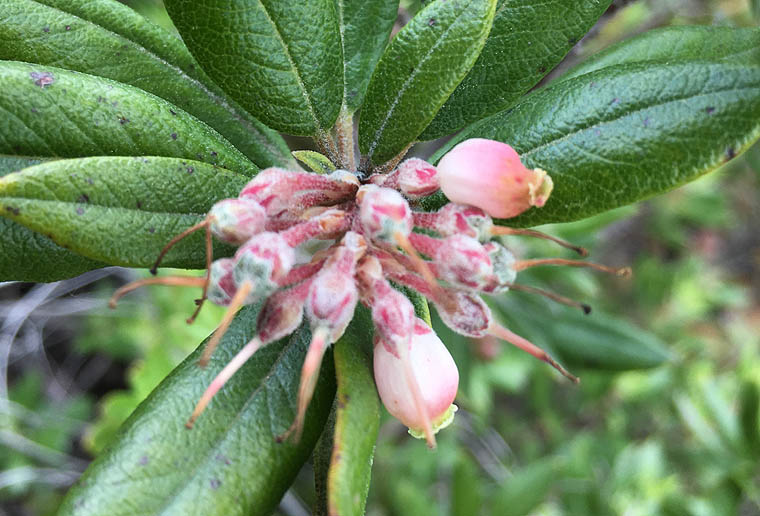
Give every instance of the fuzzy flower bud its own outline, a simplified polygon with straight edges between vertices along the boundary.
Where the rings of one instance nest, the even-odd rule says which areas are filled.
[[[496,282],[493,265],[488,250],[476,239],[463,235],[452,235],[442,240],[436,250],[434,258],[437,268],[439,277],[451,284],[474,290],[482,290]]]
[[[430,195],[439,189],[438,173],[436,167],[421,159],[417,158],[411,158],[402,162],[395,170],[388,174],[378,174],[371,177],[369,181],[379,186],[396,189],[403,193],[408,199],[418,199],[425,196]]]
[[[357,200],[360,205],[360,211],[359,215],[362,228],[370,239],[395,244],[399,235],[408,235],[412,229],[412,213],[408,203],[397,191],[391,189],[369,184],[362,186],[357,193]]]
[[[251,284],[251,290],[244,304],[250,304],[269,295],[279,287],[279,282],[284,279],[295,263],[295,251],[280,233],[265,232],[256,235],[238,249],[234,257],[235,265],[233,272],[235,283],[239,289],[242,284],[247,282]]]
[[[267,220],[266,212],[262,206],[252,199],[240,199],[232,198],[217,202],[211,209],[208,216],[212,233],[224,242],[241,245],[254,235],[264,231]]]
[[[212,263],[209,274],[209,285],[207,295],[209,300],[213,303],[219,306],[228,306],[237,290],[233,276],[233,271],[235,263],[233,259],[227,258],[223,258],[217,260]]]
[[[475,206],[481,208],[493,217],[504,218],[515,217],[533,206],[542,207],[548,199],[553,187],[552,179],[541,169],[528,169],[522,164],[516,151],[508,145],[497,141],[482,139],[469,139],[457,145],[442,158],[438,165],[439,179],[443,193],[453,202]]]
[[[425,409],[434,433],[452,423],[456,406],[452,404],[457,392],[459,376],[457,368],[448,350],[434,332],[421,319],[415,319],[413,335],[408,345],[409,352],[406,356],[413,376],[419,388]],[[424,417],[420,412],[410,388],[404,363],[393,349],[379,338],[374,346],[374,375],[379,395],[386,409],[410,429],[410,433],[416,437],[422,437],[425,423]]]

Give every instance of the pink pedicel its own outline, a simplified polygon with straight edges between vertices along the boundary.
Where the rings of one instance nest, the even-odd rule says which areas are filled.
[[[550,195],[553,187],[552,181],[545,171],[538,169],[530,170],[523,165],[517,152],[507,144],[485,139],[469,139],[455,146],[438,163],[439,178],[441,189],[448,199],[455,203],[471,205],[482,209],[491,216],[499,218],[512,218],[533,207],[543,207]]]
[[[416,158],[407,159],[389,173],[369,175],[342,170],[326,175],[272,168],[263,170],[244,187],[238,198],[218,201],[204,220],[177,236],[164,248],[159,259],[180,239],[205,227],[208,269],[206,278],[173,276],[142,279],[120,288],[113,296],[111,305],[133,289],[150,284],[203,287],[199,308],[205,298],[228,309],[199,360],[201,367],[210,364],[210,358],[239,308],[261,302],[256,334],[216,376],[194,408],[187,425],[191,428],[224,384],[257,350],[296,331],[306,319],[311,329],[311,341],[302,367],[296,416],[290,428],[283,429],[278,440],[300,438],[325,351],[346,332],[358,303],[369,309],[375,332],[374,369],[377,390],[388,411],[410,428],[410,432],[435,447],[435,432],[452,421],[458,381],[457,367],[440,339],[415,313],[415,305],[397,287],[412,289],[435,305],[442,321],[456,333],[472,338],[506,341],[548,363],[573,381],[578,381],[541,349],[497,323],[481,296],[499,294],[514,289],[536,293],[588,311],[588,306],[546,291],[514,283],[518,272],[529,267],[552,265],[582,266],[620,274],[619,270],[583,261],[554,258],[518,260],[494,237],[530,236],[548,239],[579,252],[580,248],[536,231],[495,225],[491,217],[510,217],[544,204],[551,190],[551,180],[543,171],[526,169],[513,149],[503,143],[477,139],[460,143],[435,166]],[[452,201],[431,214],[413,209],[414,201],[439,189]],[[239,246],[234,256],[211,260],[211,237]]]
[[[442,342],[433,331],[421,319],[416,319],[414,323],[413,334],[408,344],[407,358],[413,377],[419,388],[427,415],[434,434],[452,422],[456,408],[453,404],[457,392],[459,377],[455,362]],[[426,416],[420,412],[413,393],[408,385],[405,365],[402,358],[389,351],[389,346],[379,338],[374,345],[374,376],[379,395],[387,410],[409,428],[410,433],[418,437],[424,436]]]

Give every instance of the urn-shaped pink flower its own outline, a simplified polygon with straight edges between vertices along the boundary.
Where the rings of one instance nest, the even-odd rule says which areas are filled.
[[[517,152],[507,144],[487,139],[469,139],[455,146],[440,161],[437,168],[441,190],[452,202],[471,205],[480,208],[493,217],[502,218],[514,217],[533,207],[542,207],[548,199],[553,187],[552,181],[546,172],[540,169],[530,170],[523,165]]]
[[[404,353],[378,338],[374,348],[374,370],[375,380],[380,397],[387,410],[409,428],[411,434],[417,437],[424,437],[425,415],[420,413],[410,381],[416,381],[423,401],[422,405],[427,412],[427,419],[431,424],[434,433],[450,424],[457,406],[452,405],[457,392],[459,376],[455,362],[445,346],[433,331],[421,319],[416,319],[413,334],[408,346],[408,353]],[[404,363],[405,358],[409,364]]]

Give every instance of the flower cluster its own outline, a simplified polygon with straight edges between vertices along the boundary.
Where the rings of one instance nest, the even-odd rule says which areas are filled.
[[[344,333],[359,302],[370,309],[375,329],[374,374],[379,394],[388,411],[433,446],[435,433],[452,420],[459,375],[450,354],[431,328],[416,316],[412,302],[393,285],[414,289],[433,303],[445,324],[458,333],[473,338],[491,337],[506,341],[547,362],[573,381],[578,380],[539,348],[496,322],[480,294],[500,294],[512,288],[538,292],[588,311],[588,307],[553,294],[514,284],[518,271],[538,265],[585,266],[616,273],[622,272],[586,262],[551,258],[520,260],[493,237],[504,235],[525,235],[550,239],[585,256],[584,250],[539,232],[493,225],[492,217],[513,217],[534,206],[543,206],[552,191],[552,180],[544,171],[526,169],[511,146],[488,140],[466,140],[447,154],[436,167],[418,158],[407,159],[388,174],[376,174],[362,180],[352,172],[340,170],[328,175],[271,168],[262,171],[245,186],[237,198],[218,201],[204,221],[175,238],[161,254],[190,232],[205,228],[209,262],[207,278],[149,278],[125,286],[114,295],[113,304],[123,294],[145,284],[191,285],[204,287],[199,309],[204,299],[229,308],[200,359],[205,365],[240,306],[263,302],[256,335],[215,378],[201,398],[187,424],[190,428],[220,388],[258,349],[295,331],[306,317],[312,329],[312,339],[302,368],[296,419],[284,436],[299,437],[326,349]],[[409,203],[440,190],[453,201],[436,212],[414,211]],[[211,236],[238,247],[234,257],[211,261]],[[314,239],[325,242],[321,249],[309,255],[302,252]]]

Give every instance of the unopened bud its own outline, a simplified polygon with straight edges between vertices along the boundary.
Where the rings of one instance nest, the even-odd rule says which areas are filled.
[[[482,290],[498,281],[494,275],[494,270],[488,250],[477,240],[468,236],[460,235],[452,235],[440,241],[440,245],[436,250],[434,258],[436,264],[439,277],[451,284],[475,290]]]
[[[376,185],[399,190],[407,197],[414,200],[432,194],[440,188],[437,170],[435,166],[419,158],[411,158],[404,161],[394,170],[388,174],[378,174],[371,177],[370,181]]]
[[[357,193],[356,199],[360,206],[360,221],[362,228],[370,239],[396,245],[398,235],[408,235],[412,229],[412,213],[408,202],[395,190],[370,184],[362,186]]]
[[[374,348],[374,370],[375,382],[381,399],[388,412],[409,427],[410,433],[416,437],[424,437],[425,415],[421,413],[420,408],[410,387],[409,373],[418,387],[422,400],[422,407],[427,413],[428,420],[434,433],[447,426],[452,422],[456,406],[452,404],[456,396],[459,377],[456,364],[445,346],[433,331],[421,319],[415,319],[413,337],[408,344],[408,353],[400,356],[391,352],[382,340],[377,341]],[[403,363],[405,357],[409,364]]]
[[[209,284],[207,294],[208,299],[213,303],[220,306],[228,306],[237,290],[233,275],[233,271],[235,263],[233,259],[227,258],[223,258],[217,260],[212,263],[209,273]]]
[[[471,205],[482,209],[491,216],[501,218],[509,218],[517,216],[533,206],[542,207],[548,199],[553,187],[552,179],[541,169],[528,169],[522,164],[516,151],[508,145],[497,141],[476,138],[467,140],[457,145],[442,158],[438,165],[439,179],[443,193],[453,202]]]
[[[284,279],[295,263],[295,252],[282,235],[271,232],[257,234],[237,250],[234,258],[235,264],[233,275],[237,287],[248,281],[252,285],[250,293],[244,304],[250,304],[259,299],[266,297],[279,287],[279,283]]]
[[[209,213],[210,230],[221,240],[233,244],[242,244],[255,235],[264,231],[267,220],[266,212],[260,204],[251,199],[244,199],[232,198],[217,202],[211,209]]]

